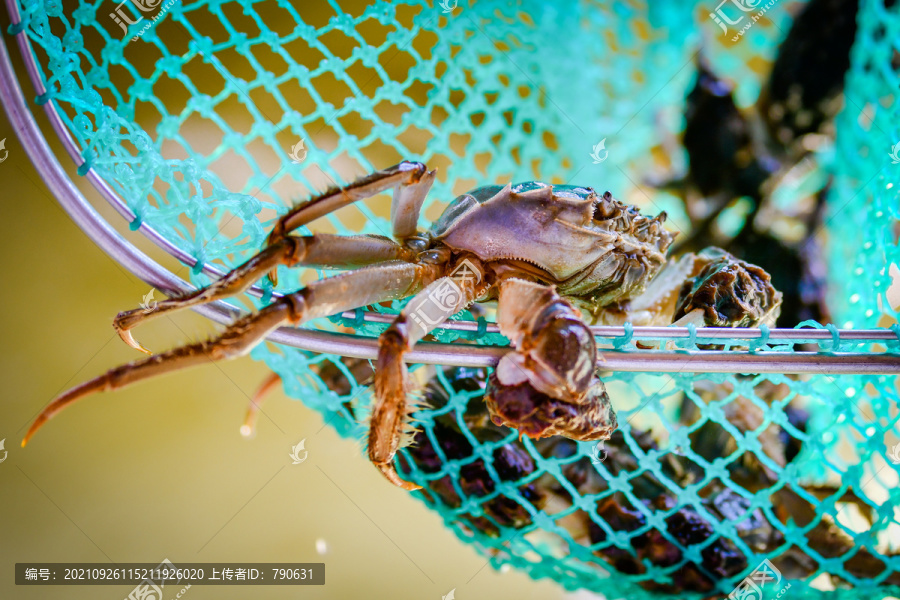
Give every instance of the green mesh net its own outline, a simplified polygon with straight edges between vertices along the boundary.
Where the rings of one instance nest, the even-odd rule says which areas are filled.
[[[277,216],[318,190],[408,158],[441,169],[419,225],[432,221],[455,195],[484,183],[539,179],[593,185],[652,212],[667,210],[674,229],[688,228],[679,200],[662,192],[645,193],[641,174],[651,169],[660,136],[677,133],[696,46],[719,35],[705,2],[536,2],[427,5],[421,2],[303,2],[238,0],[46,2],[18,2],[22,20],[10,33],[26,32],[48,91],[36,103],[54,101],[85,160],[137,214],[133,229],[145,222],[202,263],[232,268],[260,249]],[[480,396],[484,373],[428,368],[416,370],[421,381],[432,378],[417,445],[402,452],[399,469],[426,489],[418,495],[461,537],[500,566],[509,564],[566,586],[636,599],[683,587],[729,593],[767,558],[791,584],[794,598],[833,587],[832,575],[853,586],[837,595],[858,598],[889,591],[887,576],[900,570],[896,553],[900,532],[900,469],[886,453],[900,439],[896,378],[884,376],[757,376],[621,373],[605,376],[621,429],[604,447],[564,440],[518,441],[515,432],[483,424]],[[819,160],[834,177],[827,218],[833,312],[840,327],[890,326],[898,319],[886,294],[898,252],[900,166],[887,159],[900,134],[897,61],[900,13],[877,0],[861,1],[846,107],[838,118],[835,151]],[[356,436],[370,398],[365,363],[263,343],[251,354],[281,375],[286,393],[322,413],[343,435]],[[709,57],[739,85],[737,103],[751,105],[795,5],[784,0],[739,43]],[[339,211],[312,225],[312,231],[387,234],[386,196]],[[376,337],[384,326],[336,317],[314,321],[306,327]],[[503,343],[500,335],[441,330],[434,337],[447,343]],[[279,291],[292,290],[325,272],[281,270]],[[809,341],[827,353],[871,350],[839,340]],[[629,334],[600,345],[626,353],[637,340]],[[796,345],[758,341],[751,349],[791,353]],[[589,151],[603,139],[610,158],[595,165]],[[679,349],[695,349],[704,339],[672,340]],[[190,273],[195,286],[209,283],[198,267]],[[395,314],[402,303],[372,309]],[[241,299],[248,308],[269,300]]]

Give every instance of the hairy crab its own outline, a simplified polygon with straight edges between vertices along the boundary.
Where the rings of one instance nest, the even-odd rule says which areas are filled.
[[[410,380],[403,356],[425,335],[472,302],[497,300],[499,329],[516,347],[499,361],[484,398],[493,421],[535,438],[560,435],[577,440],[607,440],[617,426],[614,411],[596,369],[598,350],[586,321],[671,322],[678,313],[680,323],[749,326],[774,319],[781,301],[764,272],[716,249],[666,263],[666,251],[675,236],[664,229],[665,212],[652,219],[606,194],[599,195],[589,187],[555,186],[538,182],[482,187],[455,199],[427,232],[417,231],[418,214],[436,175],[422,163],[404,162],[343,187],[333,188],[288,212],[277,221],[265,249],[206,288],[144,308],[119,313],[113,324],[125,343],[150,354],[132,338],[130,330],[140,323],[176,310],[242,293],[267,272],[274,282],[276,266],[317,266],[348,271],[313,283],[237,320],[214,340],[186,345],[115,368],[58,396],[42,411],[25,436],[23,445],[48,419],[70,403],[93,392],[116,389],[153,376],[194,365],[242,356],[280,325],[294,325],[369,304],[413,296],[411,300],[380,337],[374,377],[375,399],[369,424],[368,456],[389,481],[408,490],[419,488],[398,476],[393,464],[398,447],[412,440]],[[391,216],[394,240],[382,236],[290,235],[292,231],[339,208],[393,188]]]

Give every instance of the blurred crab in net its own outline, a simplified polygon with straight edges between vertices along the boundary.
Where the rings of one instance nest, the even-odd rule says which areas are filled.
[[[399,477],[393,465],[396,451],[413,437],[410,413],[415,411],[404,355],[429,332],[472,302],[497,301],[499,330],[513,342],[514,350],[499,360],[484,398],[492,420],[534,438],[560,435],[577,440],[607,440],[617,426],[615,413],[596,370],[598,351],[588,323],[685,324],[716,326],[752,326],[775,321],[781,299],[765,272],[715,248],[667,262],[665,253],[675,236],[664,229],[665,213],[651,219],[607,193],[597,195],[592,188],[534,182],[483,187],[457,197],[427,231],[416,230],[420,209],[436,176],[421,163],[404,162],[343,187],[333,188],[288,212],[276,222],[265,249],[205,288],[118,315],[113,324],[125,342],[150,354],[131,337],[132,327],[171,312],[242,293],[267,272],[274,283],[277,267],[315,266],[348,271],[313,283],[237,320],[215,339],[180,347],[114,369],[60,395],[45,408],[28,431],[22,445],[57,411],[92,392],[116,389],[150,377],[194,365],[242,356],[280,325],[294,325],[382,301],[413,297],[379,338],[374,380],[375,397],[369,422],[368,457],[391,482],[406,489],[419,489]],[[391,224],[396,241],[382,236],[291,235],[292,231],[349,204],[392,189]]]
[[[530,449],[510,429],[494,424],[483,403],[474,400],[489,383],[485,369],[447,368],[432,377],[425,386],[425,399],[436,414],[426,430],[416,433],[416,443],[402,454],[401,471],[423,483],[426,502],[457,510],[453,519],[466,529],[497,539],[509,539],[512,530],[528,538],[528,543],[563,556],[576,554],[570,544],[598,548],[592,552],[603,564],[634,578],[646,589],[668,593],[729,591],[735,579],[766,558],[787,579],[804,579],[819,572],[827,560],[829,573],[837,570],[859,579],[883,579],[882,584],[900,585],[900,574],[867,548],[858,546],[843,524],[839,524],[825,511],[836,503],[855,505],[870,527],[878,518],[878,507],[843,486],[786,484],[779,473],[801,456],[809,415],[786,385],[761,380],[753,389],[758,401],[734,394],[734,386],[696,381],[693,396],[683,395],[675,426],[692,428],[685,447],[660,447],[657,432],[632,425],[616,431],[609,440],[595,445],[587,455],[577,442],[559,437],[537,440]],[[718,403],[733,395],[716,420],[702,416],[697,403]],[[761,403],[786,414],[782,426],[768,422]],[[725,471],[700,488],[696,485],[721,463]],[[740,451],[738,439],[756,440],[758,451]],[[651,580],[641,576],[651,567],[666,573]],[[766,497],[763,507],[753,508],[753,498]],[[445,407],[454,395],[459,403],[449,412]],[[799,529],[804,533],[789,539],[784,532]],[[545,517],[540,527],[531,516],[539,512]],[[845,585],[840,576],[832,575],[834,585]],[[461,509],[477,505],[477,514]],[[659,470],[647,469],[650,460]]]
[[[832,320],[825,299],[827,270],[822,245],[816,234],[823,224],[830,181],[817,166],[817,152],[834,143],[834,119],[843,105],[845,75],[851,65],[851,49],[856,35],[859,0],[812,0],[791,7],[798,11],[774,59],[755,104],[741,108],[735,100],[737,85],[716,73],[705,51],[698,51],[695,82],[685,98],[681,144],[688,159],[685,168],[672,177],[650,181],[656,187],[670,191],[681,199],[692,231],[676,244],[672,254],[696,250],[712,243],[770,272],[773,284],[784,296],[779,325],[791,327],[809,318],[823,323]],[[746,207],[743,222],[736,231],[728,231],[722,214],[732,207],[732,217]],[[662,154],[672,157],[680,155],[677,141],[663,134]],[[791,197],[789,205],[778,199],[779,191],[782,197]]]

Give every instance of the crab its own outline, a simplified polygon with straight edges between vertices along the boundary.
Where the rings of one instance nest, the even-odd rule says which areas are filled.
[[[341,187],[332,188],[289,211],[277,221],[263,250],[207,287],[145,307],[120,313],[113,324],[123,341],[149,354],[132,336],[133,327],[174,311],[242,293],[266,274],[277,284],[276,267],[315,266],[346,271],[317,281],[235,321],[216,338],[179,347],[113,369],[58,396],[39,414],[23,440],[23,446],[46,421],[70,404],[94,392],[118,389],[150,377],[195,365],[243,356],[275,329],[388,300],[413,297],[379,338],[368,440],[368,458],[390,482],[410,491],[420,487],[401,478],[393,465],[398,448],[411,442],[415,432],[410,415],[419,408],[410,398],[412,383],[403,357],[432,330],[473,302],[497,301],[499,330],[513,342],[514,349],[503,357],[492,374],[485,399],[492,420],[533,438],[559,435],[582,441],[607,440],[617,426],[615,413],[597,370],[598,350],[588,323],[622,320],[672,323],[675,314],[684,314],[675,323],[753,325],[776,314],[780,299],[764,272],[718,250],[666,262],[666,251],[675,236],[664,228],[665,212],[651,218],[612,197],[587,187],[530,182],[482,187],[454,199],[428,231],[416,230],[420,209],[437,175],[422,163],[405,161]],[[344,206],[392,189],[391,220],[393,240],[383,236],[291,235],[293,231]]]

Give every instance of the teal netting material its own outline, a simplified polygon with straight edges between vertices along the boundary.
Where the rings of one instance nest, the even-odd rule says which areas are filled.
[[[700,42],[719,39],[705,3],[651,2],[541,3],[476,2],[449,13],[415,0],[394,3],[304,2],[302,10],[284,1],[144,2],[141,9],[108,0],[76,3],[21,1],[19,8],[49,92],[37,102],[55,101],[86,160],[125,200],[139,218],[199,260],[233,268],[260,248],[276,216],[314,191],[410,157],[441,169],[420,224],[434,220],[454,195],[487,182],[537,179],[593,185],[650,211],[667,210],[674,229],[687,227],[678,200],[643,184],[663,134],[679,131],[685,90],[693,78],[692,56]],[[823,377],[701,375],[686,372],[670,375],[623,373],[605,377],[621,426],[621,444],[635,468],[621,468],[611,445],[609,461],[586,463],[601,484],[575,489],[567,466],[592,457],[593,445],[576,443],[573,455],[522,442],[533,467],[516,477],[498,472],[497,452],[518,452],[515,433],[480,432],[464,417],[478,411],[479,393],[460,389],[440,374],[450,400],[421,414],[429,447],[440,448],[452,431],[464,436],[471,448],[457,457],[441,456],[436,471],[405,450],[410,475],[431,490],[424,498],[458,534],[499,566],[506,563],[565,585],[635,599],[652,596],[647,583],[667,584],[725,540],[741,559],[738,570],[703,571],[725,594],[766,557],[778,565],[799,554],[809,558],[790,591],[792,598],[829,586],[828,573],[857,586],[847,597],[869,596],[879,577],[857,577],[851,560],[864,549],[883,565],[900,571],[895,552],[900,535],[898,467],[887,459],[885,450],[900,440],[896,381],[890,377]],[[900,15],[877,0],[865,0],[848,85],[852,98],[839,118],[834,160],[822,160],[833,173],[828,236],[833,278],[832,307],[840,327],[890,326],[898,317],[886,295],[891,276],[886,265],[900,261],[897,242],[899,166],[890,163],[890,147],[900,140],[896,71],[890,66],[900,38]],[[252,353],[281,375],[287,393],[320,412],[344,435],[355,436],[370,398],[365,371],[347,360],[265,344]],[[759,94],[760,78],[796,6],[785,0],[737,44],[709,54],[719,70],[738,82],[737,103],[749,106]],[[313,231],[387,234],[386,198],[376,198],[314,223]],[[666,564],[643,557],[640,567],[613,567],[611,547],[634,556],[636,544],[655,531],[675,551]],[[457,498],[433,490],[444,476],[465,473],[480,461],[489,472],[488,492],[454,488]],[[712,528],[701,543],[686,543],[669,524],[689,509]],[[307,327],[376,336],[384,326],[338,318],[316,320]],[[709,507],[709,498],[725,489],[742,499],[746,517],[729,519]],[[641,526],[624,530],[598,510],[610,499],[641,516]],[[772,477],[754,488],[736,479],[735,467],[752,458]],[[483,329],[475,333],[437,332],[441,342],[500,343],[504,339]],[[702,451],[693,433],[715,426],[724,440],[715,459]],[[768,544],[753,541],[737,523],[753,521],[760,513],[772,531]],[[814,537],[826,523],[841,534],[845,548],[830,552]],[[279,289],[290,290],[324,273],[281,271]],[[782,514],[786,487],[798,492],[809,514]],[[663,467],[668,454],[699,468],[689,479]],[[504,521],[493,505],[499,498],[528,517]],[[825,352],[865,350],[831,338],[818,346]],[[637,343],[630,328],[609,346],[626,352]],[[751,349],[793,352],[795,345],[760,340]],[[789,460],[772,447],[774,437],[799,447]],[[604,139],[609,159],[595,165],[588,153]],[[664,489],[655,505],[644,494],[650,478]],[[874,508],[870,519],[847,497],[850,490]],[[681,350],[712,342],[694,337],[672,342]],[[301,138],[308,155],[296,165],[289,154]],[[124,32],[109,13],[134,24]],[[832,488],[821,497],[804,490]],[[193,284],[209,282],[195,270]],[[418,369],[423,381],[433,370]]]
[[[834,281],[847,282],[845,290],[834,289],[830,301],[842,327],[865,327],[885,324],[885,315],[893,322],[897,320],[900,302],[887,296],[892,281],[891,264],[896,269],[900,264],[897,223],[900,218],[900,161],[890,155],[900,138],[900,75],[897,70],[897,53],[900,49],[900,19],[895,8],[887,11],[881,2],[861,3],[860,28],[853,50],[853,62],[859,66],[848,73],[846,84],[851,99],[838,119],[837,152],[841,159],[835,163],[835,187],[832,194],[828,223],[832,233],[832,267],[835,271]],[[900,271],[894,270],[893,277],[900,278]]]

